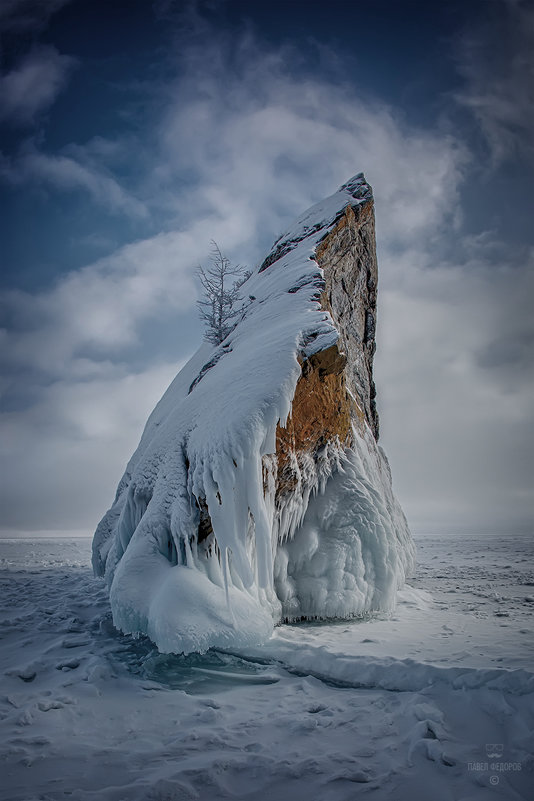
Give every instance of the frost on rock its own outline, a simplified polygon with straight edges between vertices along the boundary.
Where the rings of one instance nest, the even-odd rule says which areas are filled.
[[[98,526],[93,543],[93,569],[108,580],[114,624],[126,633],[148,635],[162,652],[186,652],[258,644],[266,640],[279,621],[312,618],[345,618],[394,608],[396,591],[413,565],[414,549],[404,516],[393,495],[388,463],[377,444],[378,425],[372,376],[377,280],[372,191],[360,173],[333,195],[310,209],[278,240],[270,254],[244,285],[243,294],[250,299],[233,331],[216,347],[205,342],[178,374],[150,416],[139,445],[128,464],[113,505]]]

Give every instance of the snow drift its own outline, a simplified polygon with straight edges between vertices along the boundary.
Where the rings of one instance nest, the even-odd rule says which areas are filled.
[[[387,459],[377,444],[378,425],[372,376],[377,282],[372,191],[360,173],[333,195],[310,209],[278,240],[270,254],[242,286],[243,310],[236,327],[218,347],[204,343],[174,380],[151,415],[118,488],[115,501],[98,526],[93,543],[93,569],[108,580],[114,624],[126,633],[148,635],[162,652],[186,652],[258,644],[269,638],[274,625],[283,620],[353,617],[394,608],[396,591],[413,565],[414,549],[404,516],[393,495]]]

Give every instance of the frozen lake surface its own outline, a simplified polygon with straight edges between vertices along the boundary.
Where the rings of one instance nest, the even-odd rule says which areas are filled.
[[[389,618],[281,626],[265,646],[235,653],[214,652],[186,657],[159,654],[148,640],[121,636],[112,626],[107,592],[90,570],[90,540],[0,540],[1,724],[1,801],[59,800],[148,801],[255,799],[343,801],[363,797],[401,801],[485,801],[489,799],[532,799],[534,783],[534,546],[530,536],[449,536],[418,538],[418,572],[401,594],[395,614]]]

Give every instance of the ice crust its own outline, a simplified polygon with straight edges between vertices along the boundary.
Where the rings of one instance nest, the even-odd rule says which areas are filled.
[[[354,431],[354,446],[344,454],[337,469],[328,481],[324,492],[313,495],[309,502],[302,524],[296,535],[278,545],[275,562],[275,583],[277,594],[282,602],[283,617],[293,621],[301,617],[325,619],[355,617],[371,611],[390,611],[394,609],[397,590],[404,580],[407,566],[411,570],[413,554],[409,532],[403,513],[391,490],[391,481],[388,464],[384,454],[376,446],[372,435],[363,439]]]
[[[373,197],[361,173],[333,195],[310,209],[279,239],[267,260],[243,285],[244,312],[233,332],[216,348],[205,342],[178,374],[150,416],[139,445],[128,464],[113,505],[98,526],[93,543],[93,569],[108,580],[114,624],[125,633],[148,635],[162,652],[203,652],[212,647],[250,646],[266,641],[281,618],[354,616],[393,608],[396,590],[413,564],[413,546],[405,519],[392,493],[388,465],[370,430],[355,434],[351,451],[331,446],[319,461],[301,469],[300,491],[289,494],[277,510],[268,467],[276,448],[276,427],[286,425],[301,368],[298,360],[331,346],[339,337],[332,319],[316,300],[322,272],[314,258],[316,247],[350,203],[353,207]],[[207,505],[214,533],[199,543],[200,500]]]

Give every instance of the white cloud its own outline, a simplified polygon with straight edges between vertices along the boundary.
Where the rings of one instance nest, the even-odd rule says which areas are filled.
[[[56,156],[50,156],[35,151],[26,154],[20,159],[17,166],[26,178],[48,183],[59,189],[70,190],[80,188],[86,190],[96,202],[113,212],[122,213],[135,218],[145,218],[148,214],[146,207],[138,200],[125,191],[113,177],[104,173],[102,169],[83,164],[71,157],[62,155]]]
[[[244,223],[248,222],[252,210],[256,221],[276,234],[299,209],[324,196],[358,170],[364,169],[380,201],[381,227],[386,238],[404,243],[440,225],[450,224],[457,206],[457,189],[465,153],[457,140],[439,133],[417,130],[401,123],[391,108],[363,100],[349,87],[318,79],[296,77],[291,74],[291,63],[262,52],[255,41],[248,41],[232,57],[233,69],[225,62],[218,43],[201,52],[194,51],[188,57],[188,72],[169,93],[171,97],[161,129],[161,150],[170,171],[178,176],[188,168],[199,180],[196,203],[217,210],[227,203],[241,203]]]
[[[381,282],[376,373],[383,442],[392,462],[394,481],[412,523],[418,530],[436,530],[440,527],[502,531],[528,525],[529,499],[522,496],[533,472],[531,427],[534,378],[529,358],[525,359],[524,343],[534,341],[534,324],[528,309],[534,288],[534,254],[525,254],[527,265],[492,261],[484,242],[465,244],[466,260],[460,263],[430,262],[435,252],[418,248],[395,257],[386,252],[380,262]],[[502,342],[507,342],[510,356],[502,363],[489,357]]]
[[[87,147],[67,148],[72,153],[46,154],[36,149],[32,140],[24,142],[20,153],[15,157],[10,159],[0,154],[0,178],[12,184],[36,184],[63,191],[81,190],[87,192],[96,203],[112,213],[129,217],[135,220],[142,220],[150,216],[146,205],[129,193],[111,173],[104,163],[107,153],[101,141],[99,155],[104,157],[96,161],[91,152],[94,148],[91,142]],[[110,142],[108,150],[114,146]]]
[[[78,380],[72,377],[55,383],[44,389],[35,405],[23,415],[16,413],[2,415],[2,483],[0,487],[0,505],[3,510],[2,534],[6,537],[20,529],[28,532],[41,530],[74,531],[78,534],[90,534],[113,498],[114,490],[133,448],[140,437],[147,416],[180,367],[181,363],[155,365],[138,374],[131,374],[115,366],[92,380]]]
[[[68,375],[74,358],[85,349],[98,352],[102,359],[117,355],[125,347],[136,343],[140,324],[151,317],[156,318],[166,309],[174,309],[177,315],[193,306],[196,299],[194,267],[203,248],[196,243],[194,228],[188,232],[163,234],[125,246],[111,256],[65,276],[56,286],[45,292],[34,294],[20,291],[5,293],[2,299],[5,312],[15,324],[4,332],[4,360],[13,367],[38,370],[55,378]]]
[[[169,307],[179,312],[191,307],[196,299],[193,278],[194,265],[206,258],[212,238],[240,262],[263,257],[257,240],[266,248],[293,216],[363,168],[374,185],[379,207],[379,229],[383,242],[405,246],[416,236],[432,233],[454,219],[463,151],[451,137],[412,129],[399,123],[390,108],[368,105],[348,89],[325,82],[293,79],[284,63],[249,43],[240,52],[248,71],[219,69],[224,53],[189,53],[190,71],[168,90],[168,102],[158,126],[158,142],[144,192],[147,206],[161,202],[160,184],[176,217],[175,230],[125,246],[107,258],[63,277],[53,289],[37,294],[11,293],[3,301],[19,324],[8,337],[6,350],[12,360],[56,373],[83,347],[95,348],[105,357],[136,341],[139,324]],[[97,177],[99,151],[106,159],[110,148],[70,148],[72,156],[47,156],[30,149],[22,158],[23,168],[64,188],[79,183],[114,205],[128,205],[130,199],[115,180]],[[217,69],[202,71],[202,100],[197,89],[201,55],[203,64],[219,64]],[[187,168],[194,177],[186,191],[180,187],[181,170]],[[91,152],[90,170],[78,161]],[[160,183],[152,184],[156,173]]]
[[[74,59],[60,53],[52,46],[39,46],[32,50],[10,71],[0,76],[0,121],[9,122],[20,125],[32,125],[36,116],[50,107],[65,85],[70,71],[75,63]]]

